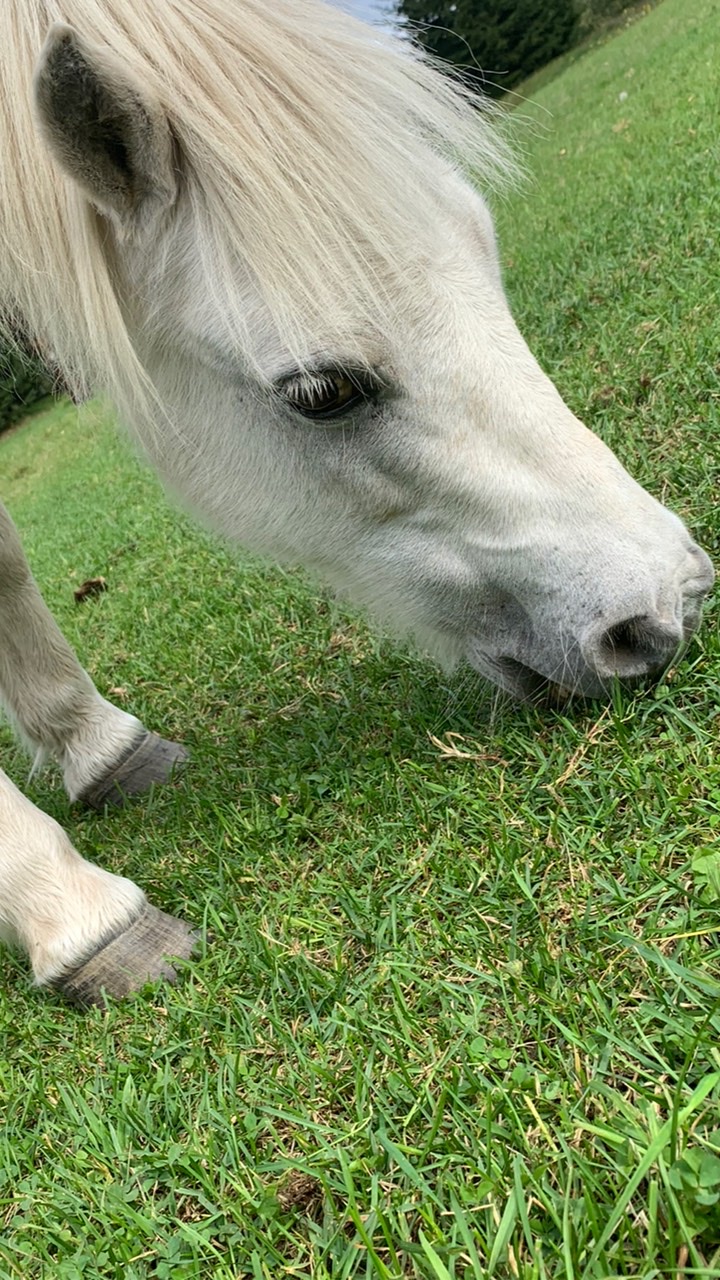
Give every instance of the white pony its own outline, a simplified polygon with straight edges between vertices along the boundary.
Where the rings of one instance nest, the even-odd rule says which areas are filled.
[[[458,164],[493,180],[511,165],[495,128],[473,102],[407,47],[314,0],[2,0],[0,7],[0,302],[11,326],[20,322],[53,357],[76,392],[106,394],[167,484],[223,535],[256,550],[308,566],[448,664],[463,659],[504,687],[528,697],[551,681],[590,695],[602,694],[613,677],[638,677],[662,669],[697,624],[712,569],[679,520],[634,483],[605,446],[574,417],[528,351],[508,312],[488,209]],[[27,948],[36,980],[84,1001],[122,992],[171,970],[163,957],[188,954],[193,941],[186,925],[150,907],[138,886],[82,861],[61,831],[0,775],[0,924],[4,939]],[[35,587],[12,525],[4,514],[0,526],[0,693],[14,723],[34,754],[59,760],[69,796],[97,803],[166,775],[179,752],[101,698],[56,629]]]

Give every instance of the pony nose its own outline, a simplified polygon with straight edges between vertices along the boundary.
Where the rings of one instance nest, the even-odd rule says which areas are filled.
[[[602,679],[617,677],[624,679],[660,672],[671,660],[683,641],[683,629],[676,621],[649,614],[637,614],[605,628],[601,626],[589,635],[582,647],[583,656],[589,667]]]
[[[715,578],[715,571],[709,556],[697,545],[693,544],[690,549],[693,566],[690,572],[690,582],[685,585],[685,590],[690,594],[696,597],[704,595],[710,591],[714,584]]]

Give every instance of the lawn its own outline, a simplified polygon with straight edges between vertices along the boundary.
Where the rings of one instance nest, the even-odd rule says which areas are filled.
[[[154,483],[97,410],[57,405],[0,440],[1,485],[47,599],[102,691],[193,751],[193,764],[179,780],[126,812],[96,816],[71,808],[52,772],[28,784],[29,795],[66,826],[80,852],[140,881],[158,905],[204,925],[213,940],[175,989],[152,989],[123,1004],[82,1014],[31,988],[23,960],[6,957],[0,979],[1,1277],[146,1278],[436,1280],[720,1276],[720,645],[715,604],[685,659],[655,691],[555,713],[501,705],[465,672],[451,679],[385,641],[301,576],[231,557],[166,506]],[[521,110],[531,183],[498,210],[508,287],[525,334],[571,404],[646,485],[678,510],[720,562],[720,324],[718,304],[720,1],[667,0],[640,22],[574,63]],[[77,607],[72,588],[102,573],[107,594]],[[28,764],[3,735],[5,767],[23,783]]]

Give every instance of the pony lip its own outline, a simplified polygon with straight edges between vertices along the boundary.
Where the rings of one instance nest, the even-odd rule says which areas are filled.
[[[535,668],[508,655],[500,656],[492,655],[486,651],[472,646],[468,654],[469,661],[475,670],[520,701],[536,704],[548,701],[567,701],[577,690],[576,681],[553,681]]]
[[[507,687],[506,681],[514,687],[512,691],[520,700],[535,704],[548,701],[567,701],[576,690],[574,684],[570,686],[552,681],[536,669],[511,657],[503,657],[496,660],[497,668],[503,679],[503,686]]]
[[[480,673],[521,702],[537,706],[562,707],[574,698],[606,698],[612,686],[613,680],[603,680],[583,664],[580,657],[578,666],[574,669],[567,660],[556,668],[556,674],[551,677],[536,668],[508,655],[495,656],[481,650],[475,650],[468,655],[471,665]]]

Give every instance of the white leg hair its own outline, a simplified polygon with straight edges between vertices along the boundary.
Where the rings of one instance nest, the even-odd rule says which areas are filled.
[[[82,859],[58,824],[34,806],[0,770],[0,941],[23,948],[28,953],[36,983],[54,986],[70,1000],[84,1004],[98,1003],[106,996],[120,998],[147,982],[176,977],[168,957],[189,957],[196,940],[187,923],[154,908],[137,885]]]
[[[45,604],[31,574],[14,525],[4,507],[0,503],[0,699],[21,738],[40,764],[50,755],[59,761],[69,798],[76,799],[132,749],[144,732],[140,721],[103,699],[65,640]]]
[[[99,694],[57,626],[37,588],[12,521],[0,503],[0,702],[39,765],[50,755],[59,761],[68,795],[73,800],[80,798],[97,807],[147,789],[152,783],[165,781],[175,766],[186,758],[184,749],[147,731],[138,719],[114,706]]]
[[[142,912],[146,899],[141,889],[129,880],[114,875],[84,860],[75,850],[61,827],[24,797],[0,769],[0,941],[23,948],[28,953],[36,982],[45,984],[57,981],[101,945],[103,940],[125,930]]]

